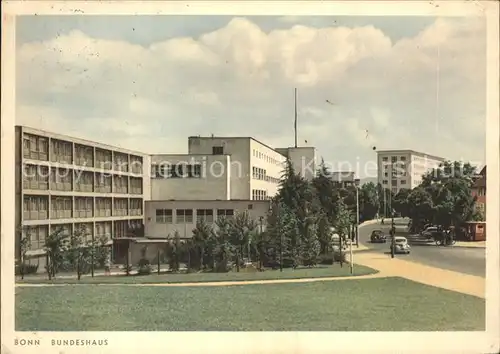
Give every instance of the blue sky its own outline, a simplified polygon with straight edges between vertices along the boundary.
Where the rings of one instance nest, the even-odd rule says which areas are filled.
[[[17,44],[21,45],[26,42],[47,40],[62,34],[66,34],[73,30],[79,30],[93,37],[114,40],[126,40],[131,43],[147,46],[153,43],[177,37],[187,36],[196,38],[204,33],[213,31],[228,24],[234,16],[149,16],[145,15],[133,16],[126,15],[118,16],[91,15],[87,16],[30,16],[20,16],[17,21]],[[244,16],[266,32],[276,29],[286,29],[298,24],[319,28],[330,26],[336,26],[357,27],[371,25],[383,31],[394,41],[407,37],[412,37],[435,21],[435,17],[412,16],[302,16],[295,19],[278,16]]]
[[[450,18],[390,16],[319,16],[311,17],[288,16],[22,16],[17,19],[17,123],[103,142],[145,152],[185,153],[188,135],[250,135],[273,146],[285,146],[293,143],[293,87],[299,89],[299,140],[317,147],[319,155],[332,162],[364,163],[374,159],[373,146],[382,149],[413,149],[448,158],[484,162],[485,150],[485,121],[486,49],[484,20],[476,18]],[[333,106],[326,103],[327,99],[334,102]]]

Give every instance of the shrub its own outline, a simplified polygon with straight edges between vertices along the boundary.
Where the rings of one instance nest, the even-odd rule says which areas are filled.
[[[25,264],[23,265],[16,265],[15,271],[15,275],[21,275],[21,267],[23,267],[24,273],[24,275],[33,274],[37,273],[38,269],[38,264]]]
[[[346,262],[346,252],[344,251],[338,251],[338,250],[333,253],[333,258],[334,262]]]
[[[318,263],[324,265],[332,265],[334,262],[334,254],[333,254],[329,253],[331,254],[324,254],[319,256],[319,258]]]
[[[146,275],[151,274],[152,268],[151,270],[151,265],[148,259],[143,258],[139,260],[138,265],[139,269],[138,270],[138,275]]]

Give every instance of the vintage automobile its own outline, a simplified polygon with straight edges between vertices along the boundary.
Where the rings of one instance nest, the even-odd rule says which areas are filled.
[[[383,232],[382,230],[373,230],[370,237],[370,241],[373,243],[386,243],[386,237]]]
[[[396,236],[394,239],[394,253],[399,254],[409,254],[410,252],[410,246],[406,238],[401,236]],[[392,242],[390,248],[392,252],[392,250],[393,244],[392,246]]]

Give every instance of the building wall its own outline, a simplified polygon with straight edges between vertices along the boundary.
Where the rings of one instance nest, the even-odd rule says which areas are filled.
[[[288,156],[296,172],[306,179],[311,180],[315,177],[316,173],[317,164],[316,163],[316,149],[313,147],[291,147],[287,149]]]
[[[197,219],[204,218],[208,223],[213,223],[216,219],[218,215],[218,211],[224,210],[224,214],[234,214],[247,210],[252,218],[258,222],[262,216],[264,221],[270,206],[270,201],[234,200],[215,201],[203,200],[196,201],[192,200],[186,201],[152,201],[146,202],[145,217],[145,236],[151,238],[159,238],[174,237],[175,231],[179,232],[180,238],[188,238],[192,237],[192,231],[196,226]],[[232,215],[226,215],[228,218]]]
[[[189,200],[201,200],[230,199],[231,195],[231,190],[230,177],[232,173],[233,166],[230,155],[215,155],[195,154],[182,155],[162,154],[162,155],[151,155],[151,166],[152,172],[150,198],[152,200],[168,200],[172,199]]]
[[[421,184],[423,175],[430,170],[439,166],[445,159],[410,150],[394,150],[392,151],[383,151],[377,152],[377,159],[378,181],[383,187],[391,189],[395,193],[404,188],[412,189]]]
[[[84,227],[89,238],[102,236],[113,237],[122,237],[129,233],[143,229],[144,191],[146,186],[144,154],[97,143],[20,126],[16,128],[16,220],[18,231],[16,237],[17,245],[22,232],[31,238],[31,254],[41,255],[46,236],[60,227],[68,235],[77,228]],[[19,250],[17,246],[15,255],[19,257]]]
[[[250,183],[251,194],[248,199],[257,200],[264,200],[274,196],[278,191],[280,179],[284,169],[286,160],[285,156],[273,149],[259,142],[252,139],[250,142],[251,150],[250,162],[252,171],[252,177]]]
[[[230,155],[230,161],[231,161],[229,178],[230,182],[230,193],[231,199],[249,199],[251,195],[250,185],[251,175],[250,158],[251,154],[250,145],[250,138],[240,137],[230,138],[232,137],[188,137],[188,153],[209,156],[214,154],[214,148],[221,148],[223,154]]]

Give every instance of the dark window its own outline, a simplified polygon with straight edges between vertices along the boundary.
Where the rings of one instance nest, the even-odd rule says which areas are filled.
[[[382,180],[384,181],[381,183],[386,184],[389,182],[387,180]]]
[[[234,215],[234,210],[230,209],[218,209],[217,212],[217,216],[224,216],[229,217]]]
[[[201,177],[201,165],[199,164],[196,164],[192,165],[187,165],[187,173],[188,177],[196,178]]]
[[[388,177],[388,172],[385,172],[384,175],[386,177]]]
[[[396,162],[397,161],[397,157],[396,156],[392,156],[391,158],[391,162]]]
[[[397,180],[394,179],[391,181],[392,185],[397,185]]]
[[[405,156],[401,156],[400,159],[402,161],[406,161],[406,157]]]
[[[213,154],[214,155],[223,155],[224,153],[224,151],[223,146],[215,146],[212,148]]]
[[[383,157],[382,160],[384,161],[388,161],[388,158],[387,157]]]

